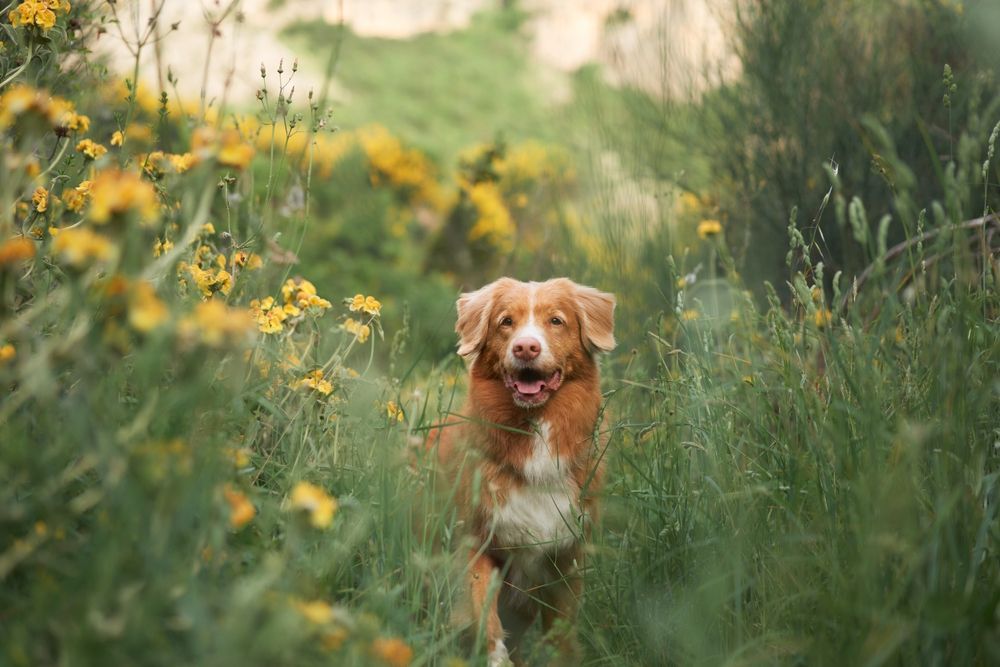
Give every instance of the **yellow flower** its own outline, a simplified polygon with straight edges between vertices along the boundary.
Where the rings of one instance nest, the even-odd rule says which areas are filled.
[[[32,196],[32,202],[37,212],[43,213],[47,210],[49,195],[48,191],[43,187],[37,187]]]
[[[115,253],[115,246],[105,237],[92,231],[85,227],[62,229],[53,241],[53,251],[61,260],[76,267],[81,268],[93,261],[107,261],[113,258]]]
[[[172,250],[174,246],[173,242],[167,239],[162,240],[158,237],[154,245],[153,252],[154,257],[158,257]]]
[[[226,485],[223,490],[226,502],[228,503],[230,510],[229,522],[231,527],[238,530],[250,522],[256,516],[256,510],[254,506],[243,492],[235,489],[230,485]]]
[[[259,270],[263,265],[263,261],[260,256],[255,253],[249,253],[245,251],[236,251],[232,257],[231,263],[234,268],[237,267],[245,268],[248,270]]]
[[[283,322],[290,316],[281,306],[277,306],[273,297],[267,297],[262,300],[255,299],[250,302],[249,314],[256,323],[259,331],[266,334],[271,334],[283,331]]]
[[[700,315],[698,311],[694,309],[687,309],[682,312],[681,317],[682,321],[693,321],[698,319]]]
[[[331,497],[321,488],[308,482],[300,482],[293,488],[290,498],[290,502],[293,509],[306,511],[310,516],[310,523],[317,528],[326,528],[330,526],[334,515],[338,508],[337,501]]]
[[[403,640],[396,638],[378,638],[372,642],[371,648],[374,655],[385,663],[394,667],[407,667],[413,659],[413,651]]]
[[[214,158],[219,165],[242,170],[250,164],[255,152],[253,146],[244,142],[238,131],[233,129],[224,130],[219,132],[209,126],[196,129],[192,137],[191,151],[193,164],[202,159]]]
[[[4,363],[12,359],[16,356],[16,350],[13,345],[8,343],[0,347],[0,363]]]
[[[104,146],[95,142],[88,138],[85,138],[78,142],[76,146],[76,151],[82,153],[88,158],[94,160],[98,159],[107,153],[107,148]]]
[[[380,314],[380,310],[382,305],[378,300],[371,296],[365,296],[358,294],[351,299],[346,299],[345,302],[349,307],[352,312],[362,311],[368,314],[376,316]]]
[[[296,610],[307,620],[311,623],[318,625],[322,625],[330,621],[333,616],[333,607],[328,603],[321,600],[308,601],[294,600],[293,604]]]
[[[146,333],[158,327],[167,320],[169,313],[167,306],[160,300],[151,284],[145,281],[138,281],[132,287],[129,297],[129,308],[128,317],[130,325],[139,332]]]
[[[333,392],[333,384],[324,378],[322,370],[318,369],[309,373],[303,378],[296,383],[296,386],[302,388],[302,387],[312,389],[325,396]]]
[[[9,13],[8,17],[10,22],[14,27],[25,26],[38,26],[44,33],[55,25],[56,15],[49,7],[49,3],[39,0],[25,0],[19,6]]]
[[[84,180],[79,185],[72,189],[65,191],[63,197],[68,209],[74,212],[79,212],[85,207],[91,196],[92,181],[88,180]]]
[[[386,409],[387,415],[390,420],[394,419],[398,422],[402,422],[404,419],[404,412],[400,406],[394,401],[391,400],[386,403]]]
[[[0,267],[8,264],[12,265],[31,258],[35,256],[35,243],[28,239],[23,237],[14,237],[0,244]]]
[[[816,328],[823,328],[829,324],[830,324],[833,318],[832,313],[829,309],[818,308],[813,317]]]
[[[124,135],[121,130],[116,130],[113,134],[109,143],[113,146],[121,146],[124,141]]]
[[[152,222],[158,217],[160,207],[155,189],[152,184],[144,180],[137,173],[110,169],[98,173],[94,178],[91,187],[91,198],[90,217],[95,223],[102,224],[108,222],[112,217],[125,215],[132,211],[137,212],[143,222]]]
[[[722,229],[721,223],[717,220],[711,219],[705,219],[700,222],[697,227],[697,235],[702,239],[708,239],[709,237],[717,235],[721,233]]]
[[[477,212],[477,220],[468,233],[468,241],[473,242],[483,239],[501,249],[509,249],[513,241],[515,230],[512,219],[496,183],[490,182],[482,182],[474,185],[466,191]]]
[[[359,343],[365,343],[369,337],[372,329],[367,325],[357,321],[352,318],[349,318],[343,323],[342,328],[346,331],[355,335]]]
[[[224,295],[228,295],[232,289],[233,283],[232,275],[223,269],[216,271],[202,269],[196,265],[189,265],[188,270],[205,299],[211,297],[214,293],[219,292]]]
[[[182,154],[168,154],[166,157],[176,173],[180,174],[187,171],[197,164],[197,158],[191,153],[184,153]]]
[[[212,299],[198,303],[190,315],[181,320],[178,328],[180,335],[187,340],[198,340],[208,346],[220,348],[245,342],[252,330],[253,323],[245,310],[229,307],[221,301]]]

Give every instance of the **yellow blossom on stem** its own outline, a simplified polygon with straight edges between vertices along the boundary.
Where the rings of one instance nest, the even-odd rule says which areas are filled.
[[[59,259],[78,268],[82,268],[94,261],[107,261],[113,258],[115,253],[115,247],[107,238],[84,227],[62,229],[54,239],[52,247]]]
[[[721,223],[717,220],[711,219],[705,219],[700,222],[697,227],[697,235],[703,240],[721,233],[722,229]]]
[[[121,146],[124,141],[124,135],[121,130],[116,130],[113,134],[110,140],[110,144],[113,146]]]
[[[373,654],[383,662],[393,667],[407,667],[413,659],[413,651],[403,640],[396,638],[378,638],[372,642],[371,649]]]
[[[207,126],[196,129],[192,137],[191,151],[193,161],[214,158],[219,165],[241,170],[249,166],[255,152],[253,146],[243,141],[238,131],[234,129],[219,131]]]
[[[0,244],[0,267],[7,265],[12,265],[31,258],[35,256],[35,243],[28,239],[23,237],[14,237]]]
[[[333,616],[333,607],[328,603],[321,600],[306,601],[296,600],[293,603],[295,609],[307,620],[311,623],[318,625],[322,625],[330,621]]]
[[[682,321],[692,321],[697,320],[700,316],[698,311],[694,309],[687,309],[682,312],[681,317]]]
[[[830,324],[833,318],[832,312],[828,309],[818,308],[813,317],[814,322],[817,328],[823,328]]]
[[[353,319],[354,318],[349,318],[343,323],[342,328],[346,331],[355,335],[359,343],[365,343],[369,337],[372,329],[367,325]]]
[[[345,299],[346,304],[352,312],[362,311],[368,314],[376,316],[380,314],[380,310],[382,305],[378,300],[371,296],[364,296],[361,294],[356,294],[353,298]]]
[[[263,300],[255,299],[250,302],[249,314],[256,323],[259,331],[266,334],[280,333],[283,329],[283,322],[290,316],[281,306],[277,306],[273,297],[267,297]]]
[[[107,153],[107,148],[104,146],[95,142],[88,138],[85,138],[78,142],[76,146],[76,151],[81,153],[88,158],[94,160],[98,159]]]
[[[263,266],[263,261],[261,257],[255,253],[249,253],[245,251],[238,251],[233,254],[231,263],[234,268],[237,267],[244,268],[248,270],[260,270]]]
[[[307,374],[304,378],[300,379],[296,384],[297,387],[311,389],[325,396],[333,392],[333,384],[325,379],[322,370],[317,369]]]
[[[390,420],[394,420],[398,422],[403,422],[405,415],[401,407],[394,401],[391,400],[386,403],[386,409],[387,415]]]
[[[331,497],[321,488],[308,482],[299,482],[293,489],[289,499],[292,509],[306,511],[309,515],[311,525],[317,528],[326,528],[330,526],[334,515],[338,508],[337,501]]]
[[[46,32],[55,26],[56,15],[51,6],[52,3],[41,0],[24,0],[21,4],[8,14],[9,21],[14,27],[27,26],[35,26]],[[55,7],[60,8],[57,2]],[[68,3],[66,3],[67,8],[68,12]]]
[[[146,333],[158,327],[166,321],[169,315],[169,311],[166,305],[156,294],[155,290],[149,282],[139,281],[133,284],[128,300],[129,304],[128,319],[131,326],[139,332]]]
[[[63,197],[68,209],[74,212],[80,212],[85,207],[89,200],[91,195],[92,181],[88,180],[84,180],[76,187],[65,191]]]
[[[233,283],[232,275],[228,272],[222,269],[215,271],[202,269],[196,265],[189,265],[188,270],[205,299],[211,297],[214,293],[219,292],[224,295],[228,295],[232,289]]]
[[[49,192],[43,187],[39,186],[34,192],[31,199],[35,209],[38,213],[43,213],[47,210],[49,197]]]
[[[8,343],[0,347],[0,363],[4,363],[12,359],[16,356],[16,350],[13,345]]]
[[[229,523],[232,528],[238,530],[250,522],[256,516],[256,510],[254,506],[243,492],[237,490],[230,485],[226,485],[223,490],[226,501],[230,509]]]
[[[160,208],[156,192],[152,184],[144,180],[134,172],[109,169],[98,173],[94,178],[91,187],[91,204],[89,216],[92,221],[99,224],[107,223],[112,217],[125,215],[134,210],[143,222],[152,222],[158,217]]]
[[[178,327],[179,335],[190,341],[196,340],[211,347],[220,348],[246,342],[252,331],[253,323],[245,310],[230,307],[218,300],[213,299],[197,303],[191,314],[182,319]]]

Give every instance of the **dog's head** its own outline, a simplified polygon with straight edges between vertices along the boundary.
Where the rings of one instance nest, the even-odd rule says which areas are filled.
[[[471,361],[475,371],[503,382],[510,391],[515,404],[527,408],[541,406],[565,382],[593,369],[595,354],[614,349],[613,318],[615,299],[613,295],[560,278],[538,283],[502,278],[474,292],[462,294],[457,303],[458,316],[456,330],[459,336],[458,353]]]

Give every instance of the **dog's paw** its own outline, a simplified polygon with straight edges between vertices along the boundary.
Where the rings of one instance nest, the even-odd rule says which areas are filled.
[[[510,658],[506,647],[503,641],[497,641],[493,649],[489,654],[488,663],[488,667],[512,667],[513,663]]]

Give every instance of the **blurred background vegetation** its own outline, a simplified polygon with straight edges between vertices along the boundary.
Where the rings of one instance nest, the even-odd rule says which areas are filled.
[[[27,2],[4,4],[0,27],[0,511],[0,656],[9,664],[481,664],[480,647],[465,647],[450,619],[461,571],[454,518],[420,452],[426,430],[461,408],[463,371],[452,350],[456,294],[507,274],[526,280],[563,275],[617,293],[619,349],[605,359],[609,479],[604,523],[595,534],[579,628],[588,664],[992,664],[1000,660],[1000,411],[997,237],[1000,113],[1000,5],[990,0],[753,0],[704,4],[672,0],[592,4],[601,48],[559,70],[538,40],[545,22],[578,25],[541,0],[475,2],[447,29],[376,36],[362,18],[428,15],[426,2],[321,3],[325,20],[303,20],[308,2],[206,2],[174,26],[175,3]],[[258,64],[222,47],[243,33],[263,56],[274,39],[299,57]],[[204,62],[189,55],[194,42],[209,47]]]

